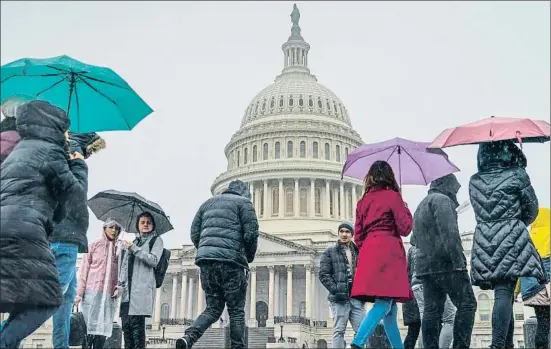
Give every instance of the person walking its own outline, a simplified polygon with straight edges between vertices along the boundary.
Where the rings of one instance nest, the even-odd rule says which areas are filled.
[[[530,237],[527,227],[536,219],[538,212],[538,200],[525,169],[527,165],[526,157],[513,141],[508,140],[481,144],[478,149],[477,162],[478,172],[470,178],[469,193],[477,224],[474,232],[471,262],[471,277],[474,285],[484,289],[494,289],[494,303],[492,315],[492,348],[508,348],[513,347],[514,320],[513,313],[513,299],[515,286],[519,277],[533,277],[543,284],[547,278],[539,255]]]
[[[338,226],[338,240],[336,244],[327,248],[321,256],[320,263],[319,279],[322,284],[329,292],[328,299],[330,303],[334,321],[332,337],[332,348],[345,348],[344,337],[349,320],[355,333],[357,333],[359,326],[365,315],[364,303],[350,297],[352,286],[357,265],[359,251],[353,240],[354,229],[352,223],[345,221]]]
[[[409,236],[412,228],[412,215],[403,200],[391,166],[385,161],[375,161],[369,170],[365,178],[365,191],[357,206],[354,241],[360,250],[357,269],[350,297],[363,302],[373,302],[374,305],[362,322],[351,344],[351,348],[363,348],[378,324],[382,319],[388,339],[393,348],[403,348],[397,321],[397,302],[408,302],[414,298],[408,280],[406,254],[401,237]]]
[[[421,329],[421,320],[420,311],[416,299],[414,299],[403,304],[402,311],[404,324],[408,329],[404,342],[404,349],[412,349],[416,347]],[[415,287],[421,284],[420,280],[414,274],[416,248],[412,244],[407,252],[407,263],[408,279],[415,296]]]
[[[415,286],[416,298],[419,304],[422,320],[422,339],[424,348],[440,348],[449,346],[449,333],[453,325],[453,348],[469,348],[477,304],[467,272],[467,264],[463,249],[457,221],[457,194],[461,186],[455,175],[451,174],[432,181],[427,195],[418,206],[414,214],[414,225],[411,243],[416,247],[415,274],[421,281],[421,285]],[[457,308],[453,322],[450,318],[454,310],[453,305]],[[443,330],[439,332],[442,320],[446,320]],[[453,304],[446,305],[448,297]]]
[[[137,216],[136,227],[137,233],[134,242],[123,241],[123,252],[118,284],[116,290],[117,295],[121,294],[120,316],[122,321],[122,329],[124,337],[125,349],[144,349],[146,344],[145,331],[145,319],[152,316],[155,299],[156,280],[154,271],[163,253],[163,241],[155,231],[155,222],[153,216],[148,212],[143,212]],[[151,248],[150,243],[151,239],[155,239]]]
[[[537,349],[549,348],[550,322],[550,299],[551,293],[549,279],[550,281],[550,212],[549,208],[540,208],[536,219],[531,226],[530,236],[539,254],[542,259],[548,282],[544,285],[534,278],[528,277],[521,277],[517,283],[514,298],[517,299],[519,293],[522,292],[522,299],[525,306],[533,307],[537,321],[537,326],[535,338],[535,345]]]
[[[201,285],[206,295],[206,308],[185,331],[184,336],[176,341],[176,349],[189,349],[198,341],[206,330],[221,317],[223,311],[226,305],[229,315],[231,348],[246,348],[247,344],[244,340],[245,328],[245,314],[244,310],[247,292],[249,263],[253,262],[256,253],[258,241],[258,222],[248,185],[240,180],[233,180],[224,192],[209,199],[201,205],[193,220],[191,228],[191,240],[197,250],[195,262],[200,268]]]
[[[43,101],[31,101],[22,105],[17,109],[16,128],[21,139],[1,165],[0,180],[0,313],[10,313],[9,317],[0,330],[0,348],[17,348],[21,341],[42,325],[57,309],[62,303],[62,294],[55,259],[50,249],[48,238],[52,231],[55,211],[61,221],[68,212],[56,211],[57,204],[64,205],[63,199],[70,197],[86,199],[86,192],[73,172],[72,160],[67,147],[68,140],[69,118],[63,110]]]
[[[117,287],[118,274],[117,239],[123,227],[112,218],[108,218],[103,225],[103,234],[89,246],[88,251],[82,258],[78,283],[78,292],[73,304],[78,307],[81,303],[81,308],[87,327],[87,348],[103,349],[106,339],[111,337],[116,309],[118,294]]]

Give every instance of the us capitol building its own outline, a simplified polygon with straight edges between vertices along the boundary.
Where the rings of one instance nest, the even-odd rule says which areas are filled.
[[[228,161],[227,170],[216,178],[211,188],[213,196],[222,193],[233,179],[240,179],[249,183],[261,230],[256,258],[251,266],[245,314],[247,321],[249,347],[260,348],[272,347],[331,348],[333,317],[328,307],[327,292],[318,279],[320,256],[325,249],[336,242],[338,225],[343,219],[354,221],[356,203],[362,192],[362,182],[348,177],[341,181],[341,169],[348,153],[363,143],[359,134],[353,129],[348,111],[342,101],[327,87],[319,83],[308,67],[310,46],[302,37],[299,22],[300,14],[295,5],[291,16],[292,22],[291,35],[283,45],[283,69],[274,82],[259,92],[248,105],[242,118],[241,125],[224,150]],[[148,347],[175,347],[175,339],[183,335],[185,329],[205,307],[205,297],[200,285],[199,270],[194,264],[195,250],[192,245],[172,250],[172,256],[163,286],[157,290],[154,315],[147,324]],[[471,347],[490,347],[493,293],[475,289],[478,306]],[[219,322],[214,324],[194,347],[222,347],[229,336],[225,335],[229,319],[226,309]],[[24,348],[51,347],[51,319],[23,343]],[[524,348],[522,325],[526,311],[533,311],[515,303],[515,347]],[[472,231],[462,235],[466,255],[469,261],[472,242]],[[403,339],[407,330],[402,324],[402,314],[400,308],[399,319]],[[350,343],[353,332],[349,324],[345,342]]]

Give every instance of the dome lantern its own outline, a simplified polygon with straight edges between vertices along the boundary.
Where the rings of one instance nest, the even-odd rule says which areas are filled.
[[[292,24],[291,35],[286,42],[281,46],[284,54],[284,66],[283,73],[290,72],[301,72],[310,73],[308,66],[308,54],[310,46],[303,38],[301,35],[301,29],[299,25],[300,13],[296,4],[294,4],[292,13],[290,14]]]

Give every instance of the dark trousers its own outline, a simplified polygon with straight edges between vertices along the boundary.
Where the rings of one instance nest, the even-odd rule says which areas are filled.
[[[453,348],[469,348],[471,339],[477,305],[468,274],[466,271],[454,271],[456,272],[426,275],[422,277],[425,304],[422,322],[422,332],[424,348],[431,349],[438,349],[439,345],[439,329],[447,295],[457,309],[455,317],[453,332]]]
[[[407,349],[414,349],[420,333],[421,327],[421,321],[416,321],[411,323],[407,326],[408,328],[407,334],[404,340],[404,348]]]
[[[496,348],[514,348],[513,338],[514,334],[514,315],[513,310],[515,282],[495,284],[493,288],[494,290],[494,303],[492,315],[492,345]]]
[[[549,306],[535,306],[534,308],[536,316],[537,322],[537,326],[535,338],[535,344],[537,349],[544,348],[549,348],[549,343],[550,321],[550,310]]]
[[[121,303],[120,311],[122,324],[121,325],[123,333],[124,339],[125,349],[146,349],[145,320],[146,316],[128,315],[129,309],[129,303]]]
[[[107,338],[105,336],[97,335],[87,335],[86,346],[87,349],[103,349],[104,347],[105,342]]]
[[[185,336],[190,346],[197,342],[208,328],[220,318],[225,306],[227,306],[230,322],[230,328],[231,348],[246,348],[246,343],[244,343],[245,327],[245,306],[247,286],[247,275],[244,268],[222,263],[214,262],[208,265],[204,265],[200,266],[200,272],[201,284],[206,296],[206,308],[202,313],[185,332]]]

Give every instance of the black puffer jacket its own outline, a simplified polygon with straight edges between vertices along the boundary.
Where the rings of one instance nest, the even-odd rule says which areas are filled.
[[[192,223],[191,232],[191,240],[197,249],[196,258],[196,264],[200,265],[205,262],[212,261],[229,262],[248,269],[248,264],[253,261],[256,253],[258,240],[258,223],[253,204],[250,198],[250,192],[247,184],[239,180],[231,182],[228,189],[223,193],[211,198],[201,205]]]
[[[471,276],[473,284],[487,290],[497,283],[504,282],[515,282],[520,276],[533,277],[543,282],[546,278],[542,265],[541,259],[529,235],[527,228],[535,219],[538,213],[538,201],[528,175],[525,170],[526,159],[519,148],[512,141],[501,141],[480,145],[478,153],[478,172],[470,178],[469,192],[471,203],[476,217],[477,225],[474,233],[471,262]]]
[[[83,196],[83,189],[71,171],[68,162],[68,153],[66,149],[64,133],[69,128],[69,120],[64,111],[45,102],[39,101],[32,101],[18,108],[17,131],[22,138],[5,161],[1,164],[0,175],[0,313],[13,312],[40,307],[57,307],[63,302],[56,263],[49,247],[48,236],[51,232],[54,210],[58,201],[64,196]]]
[[[349,300],[354,277],[345,252],[345,248],[342,244],[338,243],[326,249],[322,255],[320,261],[320,265],[319,278],[324,287],[329,291],[328,300],[332,302],[345,302]],[[352,242],[350,243],[354,268],[356,270],[358,255],[358,247]]]

